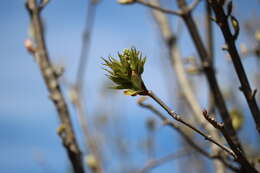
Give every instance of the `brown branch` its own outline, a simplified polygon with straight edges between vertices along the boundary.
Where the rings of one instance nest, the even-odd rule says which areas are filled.
[[[229,26],[228,22],[229,16],[225,14],[223,7],[218,1],[214,0],[209,1],[209,2],[215,14],[216,18],[216,20],[221,30],[224,37],[226,43],[228,47],[227,51],[228,51],[232,61],[241,85],[241,90],[243,93],[246,99],[253,117],[256,125],[256,129],[260,135],[260,111],[255,98],[253,90],[252,90],[246,73],[242,63],[241,58],[239,54],[235,44],[236,38],[231,32],[230,26]],[[235,20],[233,16],[230,17],[233,17],[232,21],[233,20]],[[238,26],[240,25],[237,22]]]
[[[58,81],[58,78],[52,65],[49,58],[45,42],[43,31],[42,21],[40,15],[40,9],[36,1],[37,0],[27,0],[26,6],[30,16],[34,32],[34,38],[36,42],[36,49],[32,52],[36,59],[38,59],[38,64],[40,68],[43,77],[51,98],[53,102],[58,113],[59,118],[61,122],[61,125],[59,129],[59,133],[72,165],[75,173],[84,173],[84,170],[82,162],[81,153],[76,140],[75,137],[69,113],[68,108],[63,95]]]
[[[204,156],[210,159],[216,159],[223,163],[226,167],[232,170],[236,170],[238,169],[226,162],[224,158],[218,153],[215,153],[211,154],[206,151],[192,140],[188,134],[186,134],[185,130],[181,127],[176,125],[173,121],[170,120],[154,107],[150,104],[148,104],[144,103],[144,99],[142,96],[138,101],[138,103],[140,106],[145,108],[149,110],[159,117],[163,122],[163,124],[164,124],[170,127],[178,132],[184,139],[188,144],[198,152]],[[234,171],[236,172],[238,171]]]
[[[176,113],[172,110],[159,98],[151,91],[150,92],[149,90],[147,95],[153,99],[155,101],[173,118],[177,121],[178,121],[194,131],[203,137],[207,140],[215,144],[223,150],[225,151],[235,159],[236,159],[237,156],[234,153],[234,152],[225,146],[219,143],[210,136],[205,134],[201,130],[197,129],[197,128],[181,118],[181,116]]]
[[[216,78],[215,72],[212,66],[211,67],[209,56],[204,45],[200,36],[196,25],[191,15],[191,13],[188,13],[182,17],[189,31],[194,43],[197,50],[200,58],[202,62],[204,71],[206,76],[212,93],[214,97],[214,100],[222,118],[228,128],[226,129],[229,133],[229,134],[232,139],[229,143],[234,143],[236,148],[237,147],[241,148],[238,139],[236,132],[233,127],[232,125],[230,116],[225,103],[224,99],[220,90],[219,85]],[[182,0],[178,0],[178,5],[179,3],[180,8],[184,8],[186,6],[186,2]]]
[[[187,13],[181,17],[184,21],[190,33],[201,60],[203,64],[204,71],[206,75],[211,91],[214,96],[214,100],[222,118],[225,124],[225,128],[222,130],[226,133],[223,134],[228,143],[232,150],[236,153],[237,159],[237,160],[241,165],[241,166],[244,172],[245,171],[257,172],[254,167],[251,166],[249,162],[243,154],[242,151],[241,145],[239,141],[235,130],[232,125],[231,118],[228,111],[223,97],[218,84],[213,67],[210,65],[209,56],[202,41],[195,23],[192,17],[191,13]],[[177,0],[178,4],[181,9],[185,9],[187,5],[185,0]]]
[[[202,148],[195,143],[186,133],[184,129],[179,126],[177,126],[174,122],[170,120],[154,107],[152,105],[143,103],[144,101],[141,97],[138,101],[138,103],[140,106],[145,108],[149,110],[159,117],[162,120],[163,124],[168,126],[177,131],[184,139],[184,140],[198,152],[207,157],[210,157],[210,154]]]
[[[172,63],[172,66],[175,71],[176,77],[177,77],[177,81],[183,91],[182,92],[186,100],[194,115],[195,121],[199,124],[206,129],[213,138],[218,139],[220,138],[218,133],[216,129],[210,125],[207,121],[201,118],[201,108],[198,101],[195,96],[190,84],[184,68],[179,49],[177,47],[177,40],[176,36],[177,35],[172,32],[169,24],[168,19],[165,14],[159,11],[153,10],[153,15],[155,20],[159,27],[161,35],[166,44],[168,49],[169,49],[169,56]],[[213,162],[217,173],[221,173],[224,172],[224,168],[222,164],[217,160]],[[214,144],[211,144],[212,153],[214,154],[218,153],[220,149]],[[160,5],[158,1],[154,0],[153,3],[159,6]]]
[[[191,14],[189,10],[188,12],[182,14],[181,16],[185,23],[189,31],[199,55],[203,65],[203,69],[207,78],[210,88],[211,91],[214,97],[214,100],[222,118],[225,123],[227,128],[225,130],[227,131],[228,135],[229,136],[225,136],[226,139],[230,146],[231,146],[239,152],[243,151],[242,150],[241,146],[236,133],[235,129],[233,128],[231,118],[228,111],[222,94],[220,90],[219,85],[216,78],[214,69],[213,68],[210,64],[209,56],[206,50],[198,31],[197,26],[196,26]],[[184,10],[187,9],[187,5],[185,0],[177,0],[178,4],[180,8]],[[154,9],[161,11],[159,9],[155,8]],[[236,149],[239,148],[239,150]]]
[[[206,45],[208,45],[209,62],[212,67],[214,68],[214,37],[213,28],[211,20],[212,12],[209,4],[206,0],[205,2],[205,18],[206,36]],[[209,105],[208,103],[208,108],[209,112],[214,112],[215,108],[214,97],[210,91],[209,92],[208,99]]]

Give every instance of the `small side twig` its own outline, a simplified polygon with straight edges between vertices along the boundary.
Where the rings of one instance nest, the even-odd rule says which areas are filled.
[[[208,114],[207,110],[203,110],[203,115],[207,121],[213,125],[216,129],[222,130],[224,128],[224,124],[222,123],[217,122],[216,119]]]

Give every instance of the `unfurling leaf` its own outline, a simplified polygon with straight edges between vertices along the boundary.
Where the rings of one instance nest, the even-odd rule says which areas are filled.
[[[130,48],[132,49],[127,49],[123,50],[123,53],[118,53],[119,60],[117,60],[111,56],[107,59],[103,59],[105,63],[103,65],[109,68],[110,69],[103,69],[108,72],[107,77],[117,85],[111,88],[116,89],[125,89],[125,94],[133,96],[138,95],[145,95],[146,90],[147,91],[142,79],[141,76],[144,70],[144,66],[146,58],[142,58],[142,57],[141,53],[134,48]]]

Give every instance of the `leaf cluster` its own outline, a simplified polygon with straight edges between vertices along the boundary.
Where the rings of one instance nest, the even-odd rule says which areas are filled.
[[[136,50],[136,48],[133,48],[129,49],[124,49],[122,53],[118,53],[119,60],[116,59],[111,56],[110,56],[106,59],[102,58],[104,62],[106,63],[102,64],[110,69],[105,69],[108,73],[108,78],[113,81],[113,82],[117,85],[111,88],[118,89],[126,89],[125,94],[133,96],[139,94],[147,90],[146,89],[142,80],[141,76],[144,70],[144,66],[146,59],[146,57],[143,58],[140,52],[141,51]]]

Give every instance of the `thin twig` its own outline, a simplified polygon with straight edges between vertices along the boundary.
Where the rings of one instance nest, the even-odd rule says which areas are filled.
[[[45,41],[43,31],[42,21],[40,15],[40,9],[38,5],[36,0],[27,0],[26,6],[30,16],[34,32],[34,38],[36,42],[36,47],[34,52],[32,52],[36,59],[38,59],[38,64],[40,68],[43,77],[51,98],[55,106],[59,116],[60,122],[61,120],[61,125],[59,129],[59,133],[63,142],[63,144],[66,150],[73,167],[74,173],[84,173],[84,170],[82,162],[81,153],[77,143],[70,118],[69,111],[60,87],[57,76],[53,67],[49,59]]]
[[[85,28],[83,32],[82,41],[82,45],[81,49],[80,58],[78,66],[79,66],[78,69],[76,76],[76,83],[78,86],[79,87],[83,87],[84,83],[84,79],[86,70],[89,52],[90,46],[91,37],[95,19],[97,4],[97,2],[92,0],[89,0],[89,2],[86,15],[86,19]],[[80,89],[81,91],[81,88]]]
[[[213,26],[211,20],[212,13],[211,10],[210,6],[208,2],[209,1],[205,1],[205,17],[206,35],[206,45],[208,45],[209,62],[210,64],[213,68],[214,70],[214,39]],[[215,108],[214,97],[211,92],[210,90],[209,92],[208,99],[209,105],[208,103],[208,108],[209,112],[214,112]]]
[[[89,0],[86,16],[86,21],[85,28],[83,32],[82,40],[82,44],[79,62],[77,70],[78,70],[76,76],[76,81],[74,85],[71,89],[71,92],[74,92],[74,97],[72,101],[72,102],[77,110],[78,119],[84,134],[85,140],[88,148],[89,146],[90,153],[94,156],[95,160],[95,165],[88,165],[94,173],[103,173],[104,171],[101,162],[101,158],[95,138],[91,135],[89,127],[87,118],[86,117],[86,102],[83,96],[84,94],[83,90],[84,86],[84,79],[87,65],[90,47],[91,38],[91,34],[93,30],[96,13],[96,10],[98,1],[96,0]]]
[[[196,47],[201,60],[202,61],[204,70],[211,90],[213,95],[214,95],[214,100],[219,110],[221,116],[225,124],[225,128],[222,131],[224,136],[231,148],[237,156],[237,160],[241,165],[243,171],[252,172],[257,172],[254,167],[250,164],[246,157],[243,154],[241,145],[239,141],[235,130],[232,124],[231,118],[228,111],[223,97],[218,84],[214,71],[213,67],[210,65],[209,60],[209,56],[202,41],[195,23],[192,17],[191,13],[187,13],[183,15],[182,16],[182,20],[183,19],[188,29]],[[185,9],[187,5],[185,0],[177,0],[178,4],[181,9]]]
[[[254,93],[252,89],[251,88],[248,78],[242,63],[241,58],[238,52],[235,44],[236,38],[231,32],[230,26],[229,26],[228,22],[229,16],[225,14],[223,7],[218,1],[214,0],[209,1],[209,2],[215,14],[216,18],[216,20],[221,30],[225,40],[228,47],[227,51],[228,51],[232,61],[241,85],[241,90],[243,93],[246,99],[253,117],[256,125],[256,129],[260,135],[260,111],[256,101]],[[239,27],[239,22],[238,25]]]
[[[206,134],[189,123],[181,118],[181,116],[176,113],[172,110],[159,98],[151,91],[150,92],[149,90],[147,95],[149,96],[161,106],[168,114],[172,116],[175,120],[180,122],[200,135],[206,139],[204,140],[207,140],[215,144],[222,149],[232,156],[235,160],[237,157],[233,151],[225,146],[219,143],[210,136],[206,135]]]
[[[233,166],[226,162],[224,158],[218,153],[209,154],[211,153],[209,153],[197,144],[191,139],[189,135],[187,135],[185,131],[182,127],[178,126],[172,121],[170,120],[165,116],[158,110],[150,104],[144,103],[144,99],[142,98],[141,97],[138,101],[138,103],[140,106],[145,108],[149,110],[159,117],[163,122],[166,125],[177,131],[191,147],[192,147],[198,152],[204,156],[210,159],[216,159],[223,163],[224,165],[230,169],[235,170],[237,170],[237,168]]]
[[[164,125],[166,125],[177,131],[184,139],[187,143],[193,147],[196,151],[207,157],[210,157],[210,154],[194,142],[186,133],[184,129],[179,126],[177,126],[174,122],[170,120],[154,107],[152,105],[143,103],[144,100],[140,99],[139,101],[138,99],[138,104],[143,107],[146,108],[151,111],[161,119]]]

